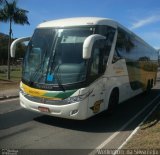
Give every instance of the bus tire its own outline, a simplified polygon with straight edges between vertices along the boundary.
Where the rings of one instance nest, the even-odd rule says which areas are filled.
[[[106,110],[110,113],[112,113],[115,108],[118,104],[119,100],[119,92],[118,88],[114,88],[111,93],[109,100],[108,109]]]
[[[152,78],[151,80],[151,88],[153,88],[153,87],[154,82]]]
[[[151,84],[151,80],[147,80],[149,81],[147,83],[146,94],[149,94],[151,90],[151,86],[152,88]]]

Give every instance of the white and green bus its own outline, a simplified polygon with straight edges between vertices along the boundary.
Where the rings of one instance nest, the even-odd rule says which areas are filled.
[[[136,35],[117,22],[110,19],[90,17],[85,17],[81,18],[74,18],[55,20],[42,23],[36,28],[32,37],[21,38],[14,41],[11,46],[11,56],[14,57],[17,42],[29,41],[23,62],[22,71],[22,80],[20,86],[20,105],[24,108],[37,112],[53,116],[81,120],[86,119],[108,109],[111,110],[118,104],[136,95],[149,90],[152,88],[156,81],[158,57],[157,51]]]

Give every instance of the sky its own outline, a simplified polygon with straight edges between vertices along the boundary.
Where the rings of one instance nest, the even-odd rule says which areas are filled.
[[[135,33],[152,46],[157,49],[160,49],[160,0],[17,0],[17,6],[24,9],[30,11],[27,15],[30,23],[30,25],[20,26],[22,25],[13,25],[13,37],[16,38],[30,36],[33,34],[34,30],[37,26],[39,24],[45,21],[58,19],[62,18],[79,17],[99,17],[110,18],[117,21],[121,24],[129,29]],[[0,32],[3,33],[8,34],[9,30],[9,23],[4,23],[0,22]]]

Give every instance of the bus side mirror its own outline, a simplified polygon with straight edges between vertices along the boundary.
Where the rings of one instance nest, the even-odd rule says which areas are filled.
[[[98,34],[94,34],[89,36],[84,40],[83,47],[83,59],[89,59],[91,56],[92,48],[95,42],[95,41],[99,40],[103,40],[107,38],[106,37]]]
[[[20,38],[13,41],[10,47],[10,51],[11,57],[15,57],[15,55],[16,45],[21,42],[29,41],[30,39],[30,37],[22,37],[24,38]]]

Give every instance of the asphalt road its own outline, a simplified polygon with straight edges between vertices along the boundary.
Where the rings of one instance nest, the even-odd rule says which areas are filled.
[[[152,93],[146,95],[142,94],[124,102],[117,107],[112,115],[106,113],[102,113],[96,116],[84,121],[70,120],[48,116],[37,113],[31,112],[21,108],[19,105],[19,100],[15,99],[0,101],[0,149],[3,149],[1,153],[3,154],[4,149],[18,149],[19,152],[26,154],[36,152],[36,151],[41,151],[36,154],[67,154],[68,150],[70,152],[68,154],[85,154],[94,153],[93,150],[98,149],[117,149],[144,118],[160,100],[160,83],[158,82],[155,88],[150,92]],[[45,150],[38,150],[43,149]]]

